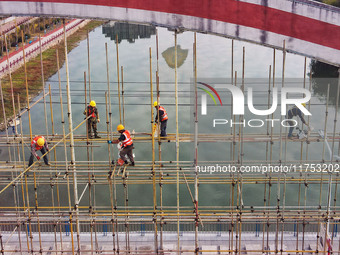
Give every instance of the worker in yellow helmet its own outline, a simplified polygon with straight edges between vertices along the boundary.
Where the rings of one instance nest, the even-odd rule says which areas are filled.
[[[160,120],[161,126],[161,132],[160,136],[162,137],[166,137],[167,136],[166,132],[168,117],[167,113],[164,107],[159,105],[157,101],[154,102],[154,108],[155,106],[157,113],[156,111],[155,123],[158,123],[158,120]]]
[[[288,112],[286,117],[288,118],[286,119],[293,119],[293,117],[298,116],[304,124],[308,127],[308,125],[304,119],[303,114],[302,116],[302,112],[295,104]],[[288,122],[290,126],[288,136],[289,139],[292,139],[293,137],[294,123],[295,125],[294,121],[290,121]],[[303,105],[301,106],[306,107],[306,104],[304,103],[301,104]]]
[[[113,141],[108,141],[109,144],[113,143],[117,143],[121,142],[122,143],[121,148],[119,155],[120,155],[120,159],[118,160],[118,164],[122,165],[123,163],[128,164],[128,162],[126,156],[127,155],[130,161],[130,165],[133,166],[135,165],[133,154],[133,148],[134,150],[133,144],[133,140],[132,140],[130,132],[127,130],[125,128],[122,124],[119,124],[117,127],[117,131],[121,134],[119,138],[117,140]],[[114,164],[114,160],[112,163]]]
[[[91,130],[91,128],[93,129],[94,137],[96,138],[100,138],[100,136],[98,136],[97,129],[97,121],[99,124],[100,120],[98,111],[96,107],[96,102],[93,100],[92,100],[85,111],[84,110],[84,115],[86,115],[86,117],[90,116],[90,117],[87,121],[87,126],[88,136],[89,138],[93,138]]]
[[[48,145],[46,139],[42,136],[37,136],[32,140],[31,145],[31,155],[29,159],[29,163],[28,167],[32,165],[33,163],[34,157],[36,157],[39,161],[40,159],[41,158],[37,155],[37,151],[39,151],[40,150],[43,156],[46,152],[50,152],[49,151]],[[43,158],[46,165],[50,165],[48,161],[48,158],[46,154]]]

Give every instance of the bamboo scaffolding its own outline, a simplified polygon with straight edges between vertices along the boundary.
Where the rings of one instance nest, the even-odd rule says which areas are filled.
[[[12,74],[11,67],[9,59],[9,52],[7,44],[7,36],[5,33],[5,43],[6,55],[8,71],[10,84],[11,95],[12,103],[12,107],[14,117],[16,112],[15,108],[14,95],[13,85],[12,78]],[[15,127],[15,132],[17,132],[16,125]],[[24,46],[23,47],[23,53],[24,51]],[[14,119],[13,121],[15,121],[15,116]],[[24,57],[25,59],[25,55],[24,53]],[[24,43],[22,44],[24,45]]]
[[[174,38],[175,50],[175,105],[176,111],[175,109],[176,117],[176,158],[177,164],[176,179],[177,181],[176,186],[177,200],[176,198],[177,204],[177,249],[180,250],[180,209],[179,211],[180,204],[179,191],[180,187],[179,182],[179,169],[180,171],[179,162],[179,137],[178,108],[178,91],[177,70],[177,30],[175,30]]]
[[[195,223],[195,254],[197,255],[199,252],[198,231],[198,222],[199,218],[198,209],[198,171],[197,167],[198,163],[198,105],[197,72],[197,40],[196,33],[194,33],[193,54],[193,66],[194,78],[195,100],[194,121],[195,121],[194,126],[194,163],[195,181],[194,188],[195,186],[194,210],[196,214]]]
[[[115,38],[116,40],[116,53],[117,69],[117,78],[118,94],[118,99],[119,109],[119,113],[120,123],[122,123],[121,107],[120,98],[120,79],[119,66],[120,68],[119,61],[119,54],[118,39],[118,35],[117,33]]]
[[[78,208],[79,204],[78,199],[78,189],[77,182],[75,155],[74,147],[73,132],[73,126],[72,117],[71,102],[70,89],[69,74],[68,65],[67,42],[67,38],[65,24],[65,20],[63,21],[64,39],[65,62],[66,68],[66,79],[67,81],[66,86],[67,96],[68,116],[70,140],[70,142],[71,162],[70,163],[73,175],[74,200],[75,213],[76,223],[77,238],[78,246],[77,253],[80,254],[80,228],[78,218]],[[70,214],[70,226],[72,232],[72,214]],[[71,235],[73,239],[73,235],[71,231]],[[74,245],[72,245],[73,250],[74,249]]]
[[[23,135],[22,137],[23,132],[22,123],[21,117],[19,117],[20,127],[20,133],[22,145],[21,147],[23,156],[22,159],[23,159],[23,163],[25,164],[25,160],[24,145],[22,139]],[[22,248],[20,230],[21,232],[21,225],[19,221],[17,221],[18,231],[18,236],[19,242],[20,252],[22,255]],[[21,108],[20,105],[20,98],[19,93],[17,97],[18,107],[18,111],[19,113]],[[20,204],[19,197],[19,187],[17,190],[17,198],[18,204]],[[21,214],[19,209],[17,209],[17,216],[21,218]],[[1,86],[1,80],[0,82],[0,94],[2,89]],[[26,230],[26,235],[27,241],[28,243],[28,237],[27,232]],[[24,201],[24,195],[23,198],[23,204],[25,204]],[[18,154],[20,154],[20,151],[18,151]],[[2,99],[2,95],[1,93],[1,97]]]
[[[41,76],[42,81],[43,93],[45,95],[45,80],[44,76],[43,61],[42,49],[41,38],[40,33],[39,36],[39,40],[40,58]],[[43,99],[44,104],[44,108],[45,124],[46,134],[49,134],[48,129],[47,112],[46,102],[46,98],[44,96],[44,101]],[[49,138],[47,135],[47,139]]]
[[[152,55],[151,46],[149,49],[149,67],[150,87],[150,95],[151,103],[150,101],[151,113],[151,134],[152,140],[151,144],[152,148],[152,171],[151,176],[152,174],[153,190],[153,198],[154,216],[154,220],[153,218],[154,224],[154,241],[155,251],[157,255],[158,253],[158,237],[157,216],[157,196],[156,192],[157,192],[156,188],[155,159],[155,141],[154,136],[155,138],[154,130],[153,125],[154,127],[153,117],[154,113],[153,112],[153,89],[152,68]],[[160,121],[160,118],[157,119]]]
[[[25,166],[25,147],[29,147],[34,132],[31,123],[31,109],[37,102],[30,104],[28,90],[27,69],[25,73],[27,110],[21,111],[19,96],[17,106],[20,132],[17,137],[9,135],[7,130],[0,138],[0,147],[7,147],[9,160],[1,159],[0,195],[11,194],[12,204],[0,205],[2,216],[0,220],[0,239],[1,253],[18,252],[22,254],[69,253],[145,254],[190,253],[269,254],[305,254],[312,253],[327,254],[327,245],[321,245],[321,238],[326,241],[328,231],[332,233],[333,254],[339,253],[340,238],[336,236],[340,212],[340,206],[336,204],[339,179],[336,173],[332,173],[331,166],[338,164],[333,154],[328,160],[325,151],[326,141],[332,141],[332,150],[340,139],[336,125],[338,104],[335,108],[334,127],[327,126],[330,90],[328,86],[325,106],[324,139],[315,132],[308,133],[307,139],[288,141],[283,137],[286,132],[275,133],[273,127],[266,126],[265,134],[248,134],[243,127],[233,128],[226,134],[206,134],[198,132],[197,57],[197,41],[195,33],[193,45],[193,71],[195,92],[194,101],[194,133],[179,133],[179,102],[177,58],[177,31],[175,31],[175,85],[176,133],[168,133],[167,141],[154,136],[153,125],[153,109],[154,94],[151,47],[149,49],[151,120],[151,132],[135,132],[133,142],[151,144],[152,150],[152,160],[137,161],[135,166],[116,167],[112,162],[114,149],[107,141],[116,139],[118,134],[112,130],[112,115],[107,45],[105,43],[107,75],[107,87],[105,91],[106,127],[101,139],[91,140],[83,134],[73,134],[78,128],[87,122],[88,116],[76,127],[72,128],[71,94],[67,57],[67,39],[65,33],[66,81],[66,90],[69,126],[68,135],[65,130],[60,72],[58,71],[61,122],[63,130],[63,135],[56,135],[51,85],[38,101],[44,101],[44,111],[47,112],[45,96],[49,95],[50,119],[51,130],[46,129],[46,136],[52,147],[49,154],[53,155],[52,167],[41,165],[36,161],[30,168]],[[230,143],[230,157],[213,163],[237,166],[238,172],[206,174],[198,170],[199,164],[212,164],[211,160],[198,160],[198,144],[218,141],[224,143]],[[200,187],[204,192],[206,185],[221,185],[226,192],[225,197],[230,200],[224,205],[212,205],[198,203]],[[300,165],[309,164],[305,168],[285,173],[268,172],[261,176],[258,172],[240,172],[241,167],[260,166],[264,164],[275,166]],[[134,186],[153,188],[152,204],[137,206],[130,202]],[[117,96],[121,123],[125,124],[123,68],[119,71],[118,48],[116,40],[118,84]],[[254,205],[242,202],[247,188],[256,185],[263,187],[263,202]],[[262,143],[266,157],[254,160],[243,157],[248,143]],[[241,82],[234,70],[234,44],[232,40],[232,85],[245,89],[245,49],[243,49]],[[161,146],[164,141],[176,143],[176,160],[162,160]],[[269,68],[268,95],[265,106],[270,107],[272,90],[275,86],[275,49],[272,62]],[[179,154],[180,144],[192,142],[194,146],[193,160],[180,160]],[[87,98],[91,99],[89,41],[88,36],[88,78],[84,71],[85,107],[87,106]],[[96,187],[108,187],[109,203],[98,203]],[[309,146],[312,142],[322,148],[321,159],[309,159]],[[106,160],[94,160],[95,149],[103,147],[103,143],[107,144],[108,156]],[[160,90],[158,56],[158,34],[156,34],[157,66],[156,74],[157,102],[160,102]],[[292,184],[297,188],[297,204],[289,205],[288,200],[288,191]],[[185,185],[193,204],[182,204],[179,188]],[[176,187],[176,204],[167,204],[168,192],[163,187]],[[139,249],[136,239],[143,235],[152,240],[144,250]],[[86,160],[76,160],[74,149],[78,146],[87,150]],[[299,145],[299,159],[287,158],[290,146]],[[206,241],[209,234],[225,245],[207,246]],[[24,134],[22,118],[27,112],[30,134]],[[327,164],[326,172],[316,172],[311,164]],[[39,195],[47,191],[50,201],[45,204],[40,204]],[[285,46],[283,48],[282,88],[285,83]],[[104,242],[99,232],[105,227],[104,235],[111,232],[113,237]],[[281,147],[278,159],[274,156],[274,141]],[[45,238],[50,233],[53,239],[48,250],[45,244]],[[5,122],[6,116],[1,84],[0,92]],[[176,246],[169,248],[169,237],[177,240]],[[15,238],[19,239],[19,249],[10,246]],[[57,147],[63,147],[65,159],[57,153]],[[306,87],[306,62],[305,58],[303,87]],[[318,203],[311,205],[306,202],[314,196]],[[312,194],[309,185],[320,185]],[[321,236],[321,226],[326,225],[325,235]],[[158,140],[158,161],[156,157],[156,144]],[[184,239],[185,234],[190,238],[190,244]],[[121,202],[117,203],[117,194],[121,196]],[[259,245],[254,245],[248,240],[255,240]],[[57,51],[57,65],[59,71],[59,60]],[[311,91],[311,76],[308,84]],[[327,193],[322,189],[327,184]],[[240,123],[246,120],[240,116]],[[328,178],[323,177],[327,172]],[[79,187],[81,192],[78,198]],[[43,70],[41,57],[42,76]]]
[[[159,172],[159,197],[160,197],[159,201],[161,214],[160,215],[160,238],[159,243],[160,241],[159,248],[160,252],[164,251],[163,250],[163,218],[162,214],[163,208],[163,186],[162,182],[163,178],[162,166],[160,163],[158,168]],[[157,101],[159,104],[160,100],[160,91],[159,70],[159,56],[158,35],[158,30],[156,27],[156,62],[157,66],[156,75],[157,97]],[[157,125],[158,135],[158,160],[161,161],[162,157],[162,149],[161,145],[162,145],[161,141],[160,132],[160,127],[161,126]],[[123,99],[123,113],[124,113],[124,97]],[[159,107],[157,113],[159,117]],[[123,84],[123,78],[122,80],[122,86]],[[123,118],[124,118],[124,114],[123,114]]]

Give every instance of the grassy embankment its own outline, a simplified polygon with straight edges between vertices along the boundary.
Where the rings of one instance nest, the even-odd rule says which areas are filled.
[[[62,66],[65,60],[64,46],[63,39],[60,43],[48,49],[43,52],[43,61],[44,77],[45,81],[57,72],[56,51],[58,48],[60,67]],[[30,98],[34,97],[42,91],[42,80],[40,58],[40,53],[38,56],[30,60],[27,64],[27,68],[28,86]],[[12,73],[13,88],[15,99],[15,103],[16,111],[18,111],[17,96],[19,93],[21,108],[25,108],[27,103],[26,100],[26,91],[24,65]],[[68,52],[75,48],[79,43],[81,41],[86,38],[87,32],[105,23],[101,21],[92,21],[67,38]],[[9,77],[8,75],[1,80],[2,89],[4,96],[4,102],[7,120],[13,118],[13,110]],[[1,102],[0,100],[1,109],[0,110],[0,130],[3,130],[4,126],[4,119]]]

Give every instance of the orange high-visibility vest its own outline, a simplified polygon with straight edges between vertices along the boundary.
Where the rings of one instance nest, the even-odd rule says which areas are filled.
[[[45,138],[42,136],[37,136],[32,140],[31,145],[35,145],[36,150],[40,150],[45,146],[39,146],[37,143],[37,142],[39,138],[43,138],[45,142],[46,142]]]
[[[161,110],[165,113],[161,116],[161,120],[159,121],[163,121],[168,120],[168,116],[165,109],[163,108],[165,107],[159,106],[159,110]]]
[[[91,107],[88,107],[88,116],[92,116],[90,117],[95,118],[96,117],[95,112],[95,108],[92,108],[94,110],[91,111]]]
[[[131,139],[130,132],[127,130],[126,130],[122,133],[125,135],[125,139],[126,140],[122,141],[122,147],[126,147],[133,144],[133,140]]]

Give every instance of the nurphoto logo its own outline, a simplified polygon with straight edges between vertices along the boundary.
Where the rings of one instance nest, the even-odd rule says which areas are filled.
[[[304,105],[311,99],[311,94],[309,90],[303,88],[291,87],[285,87],[280,90],[277,87],[273,88],[271,95],[271,105],[269,109],[256,109],[254,103],[254,96],[253,89],[250,85],[246,90],[247,94],[247,106],[250,113],[257,116],[267,116],[274,113],[277,109],[279,104],[279,93],[280,95],[280,114],[285,117],[287,113],[287,105],[292,105],[298,108],[305,115],[312,115],[306,108]],[[201,115],[203,116],[208,115],[208,110],[207,95],[209,95],[215,105],[218,105],[216,98],[218,99],[220,106],[224,106],[221,97],[219,93],[223,92],[227,92],[231,93],[232,101],[232,112],[233,116],[245,116],[245,96],[243,92],[240,88],[230,84],[225,84],[213,85],[202,82],[197,82],[197,88],[202,92],[200,96],[201,102]],[[241,125],[246,126],[246,124],[250,127],[262,127],[267,122],[271,123],[272,128],[276,122],[281,122],[280,124],[285,127],[290,127],[289,122],[293,122],[295,127],[298,124],[296,120],[292,119],[284,119],[280,121],[280,119],[254,119],[244,120],[241,122],[236,122],[231,119],[213,119],[213,127],[220,125],[225,125],[229,123],[230,126],[237,125]],[[288,98],[288,93],[295,96],[301,96],[301,98]]]

